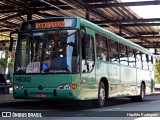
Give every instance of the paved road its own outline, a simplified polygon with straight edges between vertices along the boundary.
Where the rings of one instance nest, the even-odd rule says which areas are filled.
[[[84,102],[59,102],[54,106],[50,104],[48,105],[44,104],[44,102],[40,101],[29,101],[15,102],[14,104],[6,105],[0,108],[1,113],[3,111],[12,112],[12,118],[0,118],[1,119],[11,119],[15,120],[20,119],[28,119],[33,120],[31,119],[44,120],[76,120],[74,119],[83,120],[107,120],[135,120],[139,120],[143,119],[146,120],[150,120],[151,118],[152,117],[147,118],[141,117],[144,116],[153,116],[152,120],[156,120],[160,119],[160,95],[154,95],[150,96],[147,96],[145,101],[143,102],[131,102],[129,98],[124,98],[114,99],[110,101],[109,100],[105,107],[101,108],[93,108],[93,107],[90,101]],[[33,115],[42,116],[42,118],[24,118],[26,116],[35,116]],[[16,117],[16,116],[23,116],[23,118]],[[46,116],[51,116],[49,117],[44,117]],[[31,114],[34,113],[36,114]]]

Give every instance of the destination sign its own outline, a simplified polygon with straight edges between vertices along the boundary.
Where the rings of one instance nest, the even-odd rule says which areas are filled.
[[[58,21],[54,22],[45,22],[35,23],[35,29],[49,28],[60,27],[64,27],[65,26],[65,22],[63,21]],[[68,25],[71,24],[72,23],[68,23]],[[68,22],[68,21],[67,20],[67,22]],[[70,26],[71,26],[72,25],[70,25]]]
[[[74,18],[54,18],[52,19],[47,19],[35,20],[22,23],[21,28],[20,30],[23,31],[31,30],[44,29],[56,28],[63,27],[75,27],[76,25],[76,19]]]

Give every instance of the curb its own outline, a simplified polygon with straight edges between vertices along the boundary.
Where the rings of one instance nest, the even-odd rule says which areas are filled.
[[[156,92],[158,93],[152,93],[152,95],[160,95],[160,92]]]

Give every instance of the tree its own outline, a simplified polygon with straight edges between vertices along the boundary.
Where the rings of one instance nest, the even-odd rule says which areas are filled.
[[[6,66],[5,59],[0,59],[0,73],[5,74]]]
[[[160,84],[160,60],[156,60],[155,67],[155,82],[158,84]]]

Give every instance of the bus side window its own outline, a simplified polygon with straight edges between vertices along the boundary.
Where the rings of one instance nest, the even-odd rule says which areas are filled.
[[[118,49],[119,45],[118,42],[115,41],[110,39],[109,42],[109,48],[110,46],[109,51],[109,56],[110,62],[114,63],[118,63],[119,65],[119,47]]]
[[[154,70],[153,69],[153,57],[149,55],[148,58],[148,66],[150,71]]]
[[[96,42],[97,55],[97,59],[100,60],[104,61],[108,61],[108,39],[105,37],[101,35],[97,34],[96,33],[96,38],[97,44]]]
[[[123,65],[127,65],[128,67],[128,59],[127,55],[128,57],[127,47],[124,45],[122,44],[121,43],[119,48],[120,50],[119,54],[120,58],[120,64]]]
[[[93,38],[93,37],[88,34],[86,34],[86,36],[83,42],[82,43],[82,48],[83,54],[82,52],[83,56],[82,59],[85,58],[83,59],[90,60],[94,60],[94,48],[93,41],[94,43]]]
[[[86,51],[86,59],[89,60],[94,61],[95,58],[94,53],[94,38],[92,36],[88,35],[87,40],[88,40],[87,43],[85,43],[89,45],[88,46],[86,45],[86,49],[85,47]]]
[[[142,59],[143,69],[148,70],[148,65],[147,58],[146,54],[142,54]]]
[[[135,67],[135,53],[133,49],[132,48],[128,48],[128,58],[129,66],[131,67]]]
[[[140,51],[136,51],[136,67],[138,68],[142,68],[142,64],[141,55]]]

